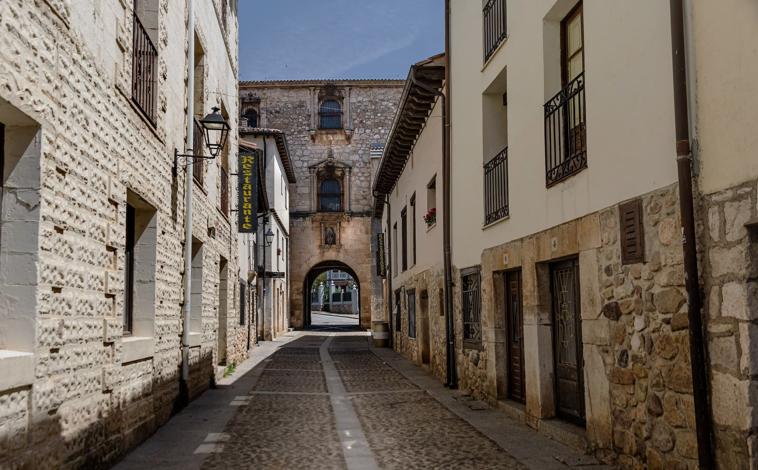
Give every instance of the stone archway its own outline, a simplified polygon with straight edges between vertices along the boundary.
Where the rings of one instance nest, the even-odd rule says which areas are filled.
[[[312,325],[311,312],[311,300],[310,295],[311,287],[318,276],[325,272],[336,270],[349,274],[357,285],[359,294],[358,299],[358,311],[363,312],[363,305],[361,305],[361,282],[359,277],[355,271],[348,265],[340,261],[332,260],[320,262],[313,266],[308,272],[304,279],[302,300],[303,298],[303,327],[308,328]],[[354,327],[359,327],[362,322],[360,318]]]

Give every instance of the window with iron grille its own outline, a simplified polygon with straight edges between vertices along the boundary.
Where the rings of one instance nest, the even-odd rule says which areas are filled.
[[[481,344],[482,336],[481,313],[481,273],[479,266],[461,270],[462,302],[463,326],[463,333],[464,345],[477,346]]]
[[[506,147],[496,156],[488,162],[484,164],[484,187],[485,225],[493,223],[508,216],[509,212],[508,189],[508,148]]]
[[[401,263],[402,271],[406,271],[408,268],[408,239],[407,208],[403,208],[401,212],[401,224],[402,250]]]
[[[416,194],[414,193],[410,199],[411,211],[412,211],[411,218],[412,245],[412,266],[415,266],[417,262],[417,243],[416,220]]]
[[[494,53],[507,36],[506,0],[488,0],[483,9],[484,52],[484,61],[486,62]]]
[[[562,89],[544,105],[545,129],[546,184],[548,187],[560,182],[579,172],[587,167],[586,118],[583,42],[583,21],[582,4],[581,3],[561,22],[561,59]]]
[[[401,300],[402,291],[399,289],[395,291],[395,303],[396,331],[401,333],[402,329],[402,325],[401,304],[402,304]]]
[[[246,317],[247,295],[247,287],[244,281],[240,280],[239,283],[239,291],[240,295],[239,302],[239,325],[246,325]]]
[[[194,122],[193,143],[193,154],[198,155],[203,155],[204,144],[203,129],[199,123],[195,118]],[[204,187],[205,166],[204,159],[198,158],[193,160],[193,177],[200,187]]]
[[[415,290],[409,290],[407,293],[408,324],[408,336],[411,338],[416,338],[416,297]]]
[[[319,129],[342,129],[342,107],[339,101],[332,99],[327,99],[321,102],[319,109]]]
[[[226,169],[222,166],[219,167],[220,171],[220,208],[222,213],[228,217],[229,215],[229,187],[228,174]]]
[[[132,77],[132,101],[144,114],[153,126],[156,122],[156,81],[157,59],[158,54],[153,37],[157,31],[157,17],[145,18],[152,5],[144,0],[135,0],[134,4],[133,21]],[[150,26],[144,23],[150,19]]]
[[[124,334],[131,334],[133,329],[134,295],[135,234],[136,229],[135,224],[135,208],[127,203],[126,210],[126,224],[125,228],[126,232],[125,251],[125,267],[124,282],[125,286],[124,293],[125,297],[124,302],[123,329]]]

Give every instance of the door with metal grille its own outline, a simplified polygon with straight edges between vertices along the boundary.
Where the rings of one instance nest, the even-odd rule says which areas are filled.
[[[507,343],[508,351],[507,392],[509,398],[520,402],[525,402],[524,346],[523,340],[522,284],[520,271],[506,272],[505,279]]]
[[[561,417],[580,424],[584,423],[585,414],[584,405],[582,344],[579,305],[578,263],[576,259],[553,264],[551,268],[551,287],[553,303],[553,328],[556,384],[556,396],[557,414]]]

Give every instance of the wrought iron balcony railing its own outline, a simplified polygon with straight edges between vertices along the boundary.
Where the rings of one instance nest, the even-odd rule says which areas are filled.
[[[557,94],[544,105],[545,121],[545,145],[546,183],[548,187],[560,182],[586,168],[587,164],[586,131],[586,116],[584,74],[582,73],[569,83]]]
[[[508,186],[508,147],[506,147],[496,156],[484,165],[484,196],[485,218],[485,225],[493,223],[509,215]]]
[[[133,42],[132,99],[153,125],[155,125],[156,101],[156,85],[157,50],[136,14],[133,17]]]
[[[484,50],[484,61],[486,62],[494,53],[507,35],[506,6],[506,0],[489,0],[483,9]]]

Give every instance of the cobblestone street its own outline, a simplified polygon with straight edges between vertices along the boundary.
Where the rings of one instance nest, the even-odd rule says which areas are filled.
[[[254,469],[429,469],[446,468],[497,469],[598,467],[595,461],[506,418],[503,414],[441,387],[425,372],[389,351],[370,348],[368,336],[358,333],[313,333],[293,333],[294,338],[259,361],[257,366],[246,372],[241,368],[238,381],[209,392],[123,461],[119,469],[143,468],[147,465],[163,468]],[[230,418],[221,425],[224,413]]]

